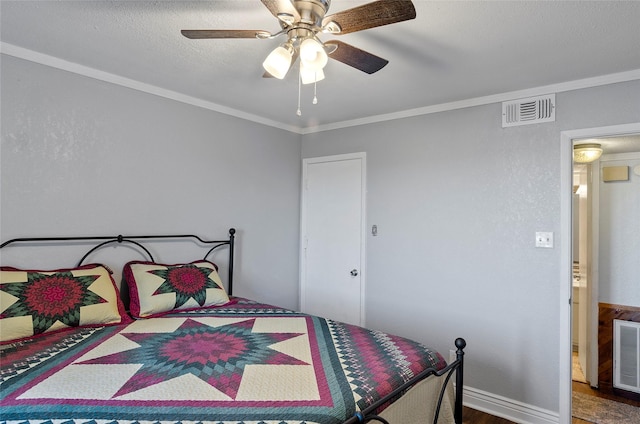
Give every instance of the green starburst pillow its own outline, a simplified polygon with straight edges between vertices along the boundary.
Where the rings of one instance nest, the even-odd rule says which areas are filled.
[[[166,265],[148,262],[134,261],[125,264],[123,272],[123,278],[129,289],[130,297],[130,314],[136,318],[146,318],[166,313],[171,311],[197,309],[221,305],[228,303],[229,299],[217,272],[217,268],[213,263],[206,261],[198,261],[186,264]]]
[[[0,267],[0,342],[6,342],[66,330],[76,327],[92,327],[130,322],[131,318],[127,315],[110,271],[102,265],[92,264],[75,268],[46,271],[36,270],[25,270],[9,267]]]

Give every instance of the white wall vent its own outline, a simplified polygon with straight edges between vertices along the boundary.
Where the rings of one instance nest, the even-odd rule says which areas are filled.
[[[614,320],[614,335],[613,339],[614,345],[613,353],[614,357],[614,377],[613,386],[625,390],[640,393],[640,323],[620,320]]]
[[[555,121],[555,94],[547,95],[515,100],[502,103],[502,128],[508,127]]]

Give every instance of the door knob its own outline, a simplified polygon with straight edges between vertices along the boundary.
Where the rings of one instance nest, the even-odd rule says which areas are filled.
[[[358,271],[355,269],[354,269],[350,271],[351,276],[355,277],[356,276],[358,275]]]

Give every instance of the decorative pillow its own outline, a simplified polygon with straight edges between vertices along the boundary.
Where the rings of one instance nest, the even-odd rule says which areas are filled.
[[[145,318],[173,311],[187,310],[220,305],[228,303],[229,299],[218,274],[216,265],[210,262],[202,260],[186,264],[166,265],[148,262],[137,261],[129,262],[124,266],[123,277],[129,288],[130,298],[130,313],[137,318]]]
[[[0,341],[5,342],[69,329],[75,327],[93,327],[131,322],[131,318],[127,315],[111,273],[106,267],[96,264],[90,264],[75,268],[46,271],[32,270],[24,270],[8,267],[0,267]]]

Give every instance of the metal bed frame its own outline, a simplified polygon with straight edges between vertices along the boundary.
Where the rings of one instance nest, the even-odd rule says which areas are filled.
[[[234,252],[235,236],[236,230],[231,227],[228,232],[228,239],[222,240],[208,240],[204,239],[199,236],[190,234],[178,235],[133,235],[101,236],[58,237],[26,238],[17,238],[9,240],[0,244],[0,249],[13,244],[28,244],[54,242],[61,242],[103,241],[93,247],[78,261],[77,266],[81,266],[87,257],[92,253],[107,245],[114,243],[130,243],[142,249],[146,254],[151,262],[155,261],[149,250],[141,243],[136,240],[183,240],[192,239],[207,246],[212,245],[202,259],[204,260],[215,250],[225,245],[229,245],[228,286],[227,293],[231,296],[233,288]]]
[[[203,257],[204,261],[214,251],[223,246],[229,246],[228,281],[228,294],[232,296],[233,286],[234,252],[236,229],[230,228],[228,232],[228,238],[221,240],[207,240],[193,234],[173,235],[133,235],[101,236],[55,237],[16,238],[0,243],[0,249],[13,245],[24,245],[57,242],[82,242],[99,241],[99,243],[86,252],[76,265],[80,267],[90,254],[107,245],[114,243],[129,243],[141,248],[153,263],[155,261],[152,254],[139,240],[193,240],[207,246],[211,246]],[[363,424],[373,421],[378,421],[384,424],[390,424],[384,419],[375,413],[378,409],[396,399],[416,384],[432,375],[445,378],[440,391],[433,423],[437,424],[443,399],[449,382],[455,372],[455,388],[454,419],[456,424],[462,424],[463,377],[464,361],[466,342],[463,338],[457,338],[454,343],[456,347],[456,359],[441,370],[430,368],[423,371],[394,391],[363,410],[356,413],[342,424]]]

